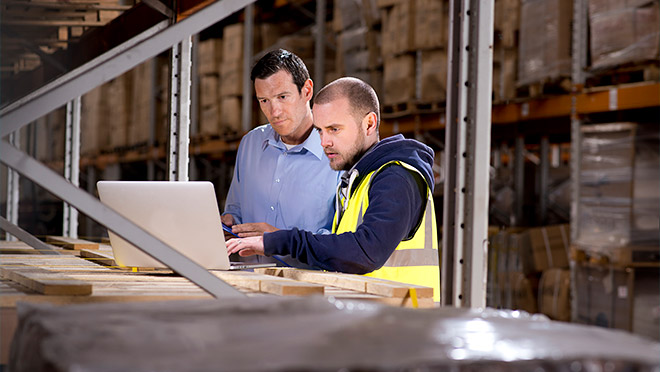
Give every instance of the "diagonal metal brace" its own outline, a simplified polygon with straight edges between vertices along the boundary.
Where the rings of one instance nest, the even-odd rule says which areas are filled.
[[[65,180],[63,177],[15,147],[3,139],[0,143],[0,161],[47,190],[59,198],[75,207],[80,211],[108,228],[152,257],[161,262],[217,298],[242,298],[246,296],[196,263],[142,229],[124,217],[102,203],[96,198]]]
[[[0,228],[6,232],[14,236],[43,254],[52,255],[60,255],[60,253],[56,251],[47,244],[38,239],[29,233],[18,226],[10,222],[6,219],[0,215]]]

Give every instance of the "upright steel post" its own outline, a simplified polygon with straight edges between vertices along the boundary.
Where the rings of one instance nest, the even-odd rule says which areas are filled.
[[[7,190],[6,213],[8,222],[18,226],[19,192],[19,175],[14,169],[7,167]],[[9,135],[9,141],[13,146],[19,147],[20,139],[20,132],[16,131]],[[10,241],[15,241],[16,237],[7,232],[5,236],[5,240]]]
[[[315,93],[324,86],[325,66],[325,33],[326,11],[326,0],[316,0],[316,8],[315,21],[316,25],[315,46],[315,58],[313,82],[314,82],[314,91]]]
[[[172,48],[171,59],[170,112],[168,151],[168,179],[171,181],[188,181],[190,113],[191,57],[192,38],[190,35]]]
[[[540,151],[540,165],[539,188],[539,218],[541,224],[546,225],[548,204],[549,184],[550,146],[549,139],[546,135],[541,138]]]
[[[522,225],[524,209],[523,211],[524,201],[524,180],[525,174],[524,170],[525,162],[525,142],[523,136],[517,136],[515,141],[514,160],[514,193],[515,197],[514,206],[514,225],[518,226]]]
[[[252,126],[252,104],[253,100],[252,95],[252,83],[250,77],[250,73],[252,65],[254,34],[254,4],[248,4],[244,10],[245,19],[243,45],[243,64],[242,89],[243,87],[241,126],[243,132],[248,132]]]
[[[493,11],[493,2],[481,2],[477,0],[455,0],[450,2],[450,24],[446,138],[445,143],[447,175],[445,179],[442,266],[442,304],[459,307],[484,307],[486,303],[487,253],[487,238],[489,178],[492,75]]]
[[[579,189],[580,167],[581,151],[580,147],[581,139],[581,118],[577,115],[576,104],[578,91],[582,89],[585,81],[585,72],[587,56],[587,4],[586,0],[573,0],[573,7],[572,52],[572,77],[574,94],[572,98],[571,113],[571,152],[570,156],[571,188],[571,213],[570,224],[571,240],[575,241],[577,237],[579,225]]]
[[[66,110],[65,149],[65,165],[64,167],[65,179],[77,187],[79,186],[80,143],[81,96],[67,103]],[[63,202],[63,235],[72,238],[78,238],[78,211],[67,202]]]

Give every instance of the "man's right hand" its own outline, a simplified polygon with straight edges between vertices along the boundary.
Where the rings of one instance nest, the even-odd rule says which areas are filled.
[[[221,219],[222,223],[229,227],[233,226],[235,223],[233,216],[230,214],[226,214],[221,216]],[[224,231],[225,240],[231,239],[237,237],[226,231]]]

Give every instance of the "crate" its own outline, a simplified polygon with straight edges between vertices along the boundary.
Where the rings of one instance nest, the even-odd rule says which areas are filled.
[[[572,321],[574,322],[624,330],[655,340],[660,340],[660,271],[659,267],[651,268],[621,268],[608,265],[597,265],[581,262],[571,262],[572,301]]]
[[[552,268],[546,270],[542,273],[539,285],[538,304],[539,312],[544,314],[554,320],[566,321],[570,321],[571,317],[570,296],[570,273],[569,269]]]

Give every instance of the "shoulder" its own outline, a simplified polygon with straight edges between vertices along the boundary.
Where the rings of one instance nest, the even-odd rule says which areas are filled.
[[[423,176],[417,172],[406,168],[397,164],[393,163],[382,168],[372,176],[369,192],[372,193],[391,192],[402,196],[406,193],[419,193],[423,196],[425,194],[427,186]]]
[[[274,131],[270,125],[271,124],[264,124],[253,129],[244,135],[239,146],[239,148],[244,146],[251,147],[255,145],[263,144],[263,140],[264,141],[271,137]]]

